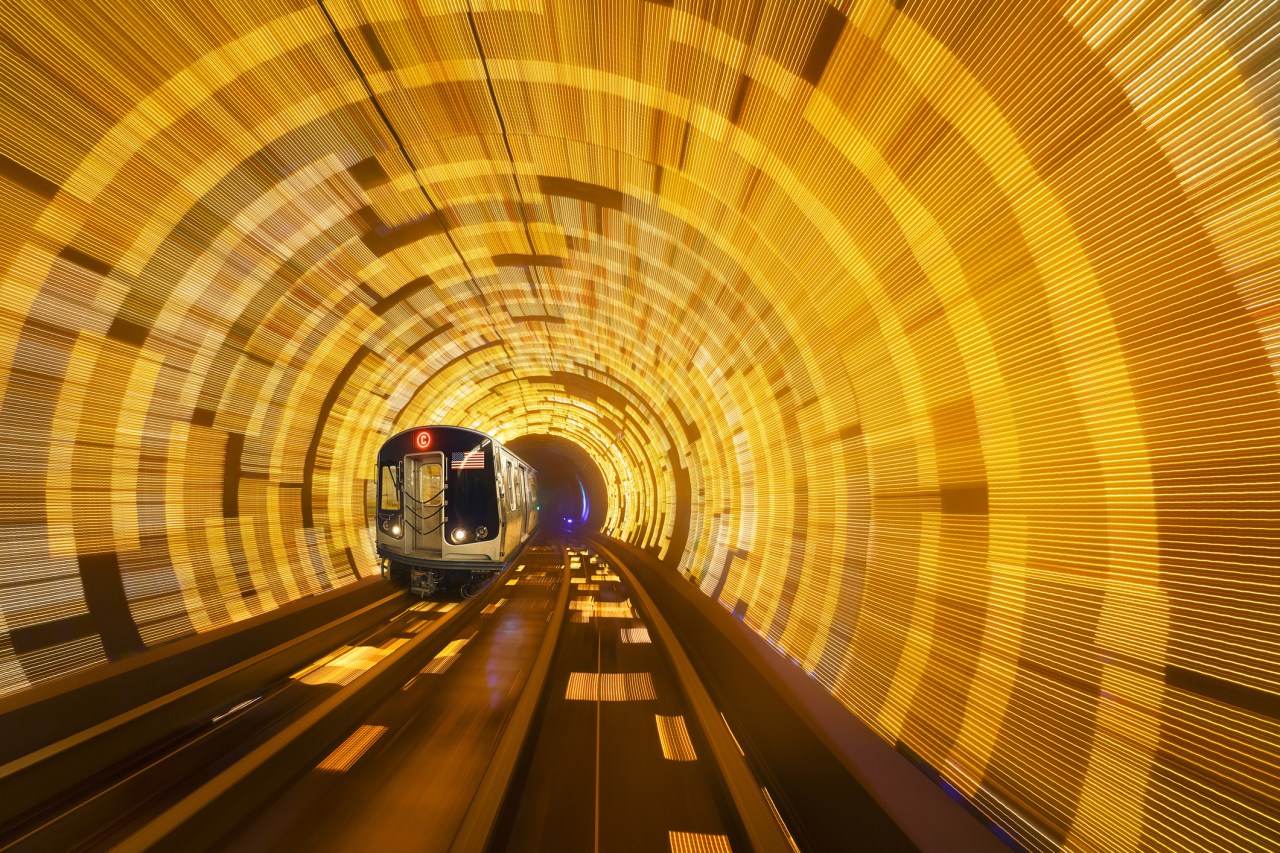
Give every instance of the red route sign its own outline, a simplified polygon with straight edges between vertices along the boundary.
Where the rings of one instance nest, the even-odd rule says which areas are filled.
[[[431,443],[431,434],[425,430],[420,432],[416,433],[413,440],[416,447],[421,450],[427,449]]]

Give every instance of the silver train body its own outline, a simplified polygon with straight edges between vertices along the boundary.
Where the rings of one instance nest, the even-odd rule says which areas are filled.
[[[516,548],[531,535],[538,523],[537,472],[495,439],[480,432],[462,427],[434,425],[413,428],[392,436],[380,448],[377,461],[376,520],[376,546],[384,574],[399,582],[409,581],[412,591],[427,595],[442,587],[457,587],[465,593],[478,588],[502,570]]]

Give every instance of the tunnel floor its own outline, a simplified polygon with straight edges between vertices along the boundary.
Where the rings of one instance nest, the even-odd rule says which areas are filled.
[[[886,851],[916,848],[769,684],[654,573],[649,557],[606,539],[625,565],[591,543],[539,536],[474,602],[443,594],[424,600],[407,594],[379,625],[312,660],[281,681],[257,685],[201,725],[162,741],[104,773],[96,788],[10,826],[0,838],[6,850],[129,848],[155,843],[185,849],[252,850],[455,849],[460,828],[471,814],[523,690],[542,691],[488,832],[493,850],[722,851],[752,848],[710,745],[666,648],[626,577],[639,576],[686,648],[697,643],[704,676],[734,744],[743,750],[782,833],[802,850],[844,849],[846,844]],[[276,764],[253,763],[301,723],[320,712],[351,722],[318,727]],[[543,683],[527,685],[550,629],[558,636]],[[357,715],[332,703],[362,691],[369,695]],[[256,767],[232,794],[210,792],[234,788],[235,774]]]

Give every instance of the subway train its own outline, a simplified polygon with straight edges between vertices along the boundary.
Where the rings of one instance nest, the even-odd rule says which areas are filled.
[[[516,548],[531,535],[537,525],[539,512],[536,471],[495,439],[476,430],[456,426],[432,425],[405,430],[389,438],[378,450],[376,488],[376,548],[383,575],[423,596],[448,587],[470,596],[502,570]]]

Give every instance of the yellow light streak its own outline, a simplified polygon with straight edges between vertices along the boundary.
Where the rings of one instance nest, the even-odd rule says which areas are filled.
[[[576,596],[569,601],[570,610],[576,613],[581,613],[585,619],[596,618],[636,618],[636,613],[629,600],[621,602],[599,601],[592,597]]]
[[[697,758],[683,716],[670,716],[654,715],[663,756],[666,760],[681,761],[695,761]]]
[[[668,836],[671,853],[731,853],[732,849],[725,835],[677,831],[669,831]]]
[[[641,626],[642,627],[624,628],[620,631],[622,642],[626,644],[643,644],[652,642],[647,627]]]
[[[394,638],[379,646],[365,646],[345,647],[334,654],[323,659],[311,667],[294,674],[291,678],[309,685],[331,684],[342,685],[349,684],[408,641],[404,638]]]
[[[389,731],[389,727],[374,725],[362,725],[317,766],[317,770],[337,773],[346,772],[384,735]]]
[[[460,656],[462,649],[472,637],[453,640],[437,653],[433,659],[421,670],[419,674],[443,674],[453,665]]]
[[[657,699],[650,673],[588,673],[574,672],[570,674],[565,696],[566,700],[581,701],[650,701]]]

